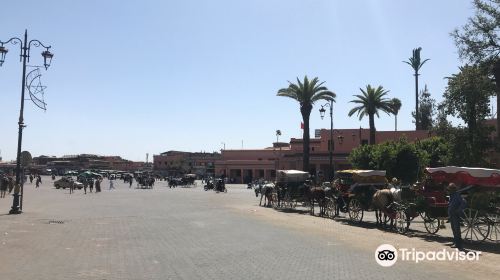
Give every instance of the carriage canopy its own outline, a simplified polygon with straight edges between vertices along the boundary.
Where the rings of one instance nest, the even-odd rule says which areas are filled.
[[[500,188],[500,170],[495,169],[477,168],[464,167],[446,166],[448,167],[430,168],[426,168],[425,172],[429,175],[431,179],[437,183],[442,183],[444,182],[457,184],[458,186],[467,185],[475,185],[489,187],[493,187]]]
[[[337,177],[343,179],[352,179],[352,183],[387,183],[386,176],[386,170],[343,170],[337,172]]]
[[[294,182],[296,183],[305,182],[309,177],[309,173],[307,172],[296,170],[278,170],[277,172],[277,176],[276,181],[280,183],[290,183]]]

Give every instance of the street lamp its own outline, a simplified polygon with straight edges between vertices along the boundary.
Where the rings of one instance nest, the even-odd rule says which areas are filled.
[[[277,139],[276,144],[279,148],[279,153],[277,157],[275,158],[277,158],[276,163],[276,173],[279,168],[280,164],[281,150],[281,146],[279,142],[279,136],[281,136],[282,135],[281,130],[276,130],[276,135]]]
[[[11,43],[14,45],[20,44],[20,59],[23,64],[22,73],[21,102],[20,112],[18,124],[19,128],[18,135],[18,141],[16,165],[16,175],[15,190],[13,196],[13,204],[9,214],[19,214],[22,212],[19,206],[19,190],[22,193],[23,184],[20,184],[21,180],[21,165],[20,167],[21,159],[22,131],[25,126],[23,117],[26,81],[26,71],[27,61],[29,63],[31,47],[42,47],[46,49],[41,53],[44,60],[44,68],[47,70],[54,55],[49,51],[51,46],[46,47],[43,43],[36,39],[28,41],[27,30],[25,30],[24,37],[24,41],[17,37],[14,37],[4,42],[0,41],[0,65],[1,67],[9,50],[3,46],[6,44]]]
[[[332,99],[331,98],[330,103],[323,104],[319,110],[321,118],[322,120],[324,117],[326,112],[325,107],[329,107],[330,119],[330,138],[329,157],[329,167],[330,171],[329,176],[330,181],[334,180],[333,179],[334,174],[333,157],[334,144],[333,137],[333,104],[334,100]]]

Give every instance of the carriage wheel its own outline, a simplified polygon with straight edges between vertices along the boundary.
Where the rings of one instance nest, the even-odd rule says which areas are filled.
[[[480,216],[478,211],[474,209],[466,208],[463,213],[464,214],[461,219],[464,225],[462,232],[464,240],[471,241],[483,241],[488,237],[490,229],[490,225],[485,218]]]
[[[500,215],[498,214],[489,214],[487,215],[490,225],[490,233],[488,239],[494,242],[499,243],[500,243]]]
[[[357,199],[354,198],[350,200],[348,206],[349,217],[351,221],[356,222],[361,222],[363,217],[364,212],[362,206],[361,207],[361,202]]]
[[[332,199],[328,198],[326,202],[325,208],[326,216],[333,219],[336,216],[335,211],[337,206],[336,203],[335,199]]]
[[[396,212],[395,222],[396,220],[396,228],[397,232],[401,234],[405,234],[408,231],[410,223],[410,218],[409,220],[408,215],[405,210],[400,210]]]
[[[433,234],[437,233],[439,230],[439,229],[441,222],[439,219],[431,217],[429,217],[427,213],[426,213],[422,215],[424,220],[424,225],[428,233]]]

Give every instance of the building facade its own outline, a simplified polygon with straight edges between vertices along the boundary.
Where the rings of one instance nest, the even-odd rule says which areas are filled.
[[[39,169],[49,169],[54,173],[61,175],[68,171],[89,170],[87,169],[100,170],[108,170],[131,171],[143,170],[145,167],[145,162],[136,162],[124,159],[118,156],[102,156],[90,154],[82,154],[78,155],[66,155],[61,157],[45,156],[33,157],[33,166],[35,166]]]
[[[165,176],[179,176],[185,174],[195,174],[201,177],[210,176],[214,176],[215,172],[215,161],[220,159],[220,154],[218,153],[195,152],[195,153],[179,151],[168,151],[157,155],[153,155],[153,170]]]
[[[273,143],[273,147],[261,149],[245,150],[222,150],[221,155],[221,159],[215,162],[215,175],[228,177],[230,181],[240,183],[247,183],[256,179],[274,180],[276,170],[285,169],[293,169],[302,170],[303,148],[303,139],[292,138],[289,143]],[[330,138],[330,130],[322,129],[316,134],[320,137],[310,139],[310,161],[309,172],[318,176],[323,176],[327,179],[330,175],[329,154],[333,147],[333,164],[334,170],[350,169],[351,165],[348,161],[348,157],[351,151],[358,146],[368,144],[369,134],[369,129],[361,129],[337,129],[333,130],[333,144]],[[428,131],[422,130],[418,131],[376,131],[376,143],[380,143],[405,137],[411,142],[431,137],[433,135]]]

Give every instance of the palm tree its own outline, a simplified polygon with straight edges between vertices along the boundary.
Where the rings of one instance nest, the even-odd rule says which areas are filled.
[[[363,95],[354,95],[357,99],[350,101],[359,105],[350,110],[348,114],[349,117],[356,113],[359,117],[359,121],[367,114],[369,118],[370,134],[370,145],[375,144],[375,128],[374,117],[376,114],[379,118],[379,110],[380,110],[389,114],[392,112],[390,105],[391,104],[389,99],[383,97],[389,92],[383,89],[383,87],[373,88],[369,85],[366,85],[366,90],[360,89]]]
[[[419,73],[418,73],[420,69],[429,59],[424,59],[426,60],[421,61],[420,55],[421,47],[420,47],[416,49],[413,49],[413,53],[412,57],[410,57],[408,61],[403,61],[403,62],[408,64],[409,65],[414,69],[415,83],[416,107],[415,112],[420,112],[418,110],[418,79]],[[415,119],[416,121],[416,130],[419,130],[420,128],[419,118],[418,113],[416,113]]]
[[[303,129],[303,171],[309,172],[309,148],[310,142],[309,125],[309,121],[314,102],[321,100],[335,101],[336,95],[335,93],[330,91],[323,85],[326,82],[319,82],[319,79],[316,77],[310,82],[306,75],[302,83],[297,76],[297,84],[289,82],[289,86],[287,88],[283,88],[278,91],[277,96],[282,96],[291,98],[299,102],[300,108],[304,126]]]
[[[394,98],[390,100],[390,104],[391,112],[395,117],[395,131],[397,131],[397,116],[400,109],[402,105],[401,102],[401,100],[397,98]]]

